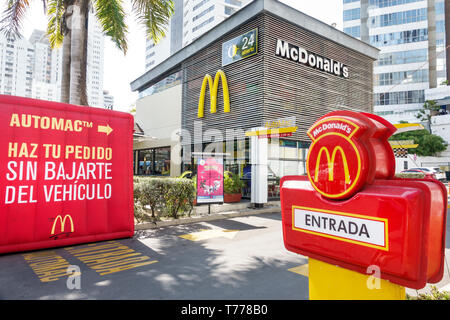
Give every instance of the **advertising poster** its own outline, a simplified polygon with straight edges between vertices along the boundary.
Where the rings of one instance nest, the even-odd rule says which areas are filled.
[[[133,117],[125,113],[90,107],[85,107],[39,100],[0,95],[0,253],[29,250],[128,237],[132,236],[134,231],[133,208],[132,151]]]
[[[224,187],[223,183],[224,177],[223,178],[224,172],[223,159],[211,158],[204,159],[198,159],[197,170],[197,203],[200,204],[223,203],[224,199]]]

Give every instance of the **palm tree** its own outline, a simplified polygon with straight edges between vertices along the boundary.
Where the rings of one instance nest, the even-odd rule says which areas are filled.
[[[128,49],[127,42],[128,27],[125,22],[127,14],[124,9],[122,0],[41,0],[48,18],[47,33],[52,48],[63,47],[62,65],[63,65],[61,96],[62,102],[83,105],[88,105],[86,90],[86,78],[88,33],[87,29],[90,10],[94,13],[104,32],[125,55]],[[131,0],[132,10],[139,22],[145,25],[149,39],[152,39],[156,43],[165,36],[165,28],[173,12],[173,2],[169,0]],[[8,38],[21,37],[20,31],[23,18],[30,5],[31,0],[8,0],[7,6],[0,21],[0,29]]]

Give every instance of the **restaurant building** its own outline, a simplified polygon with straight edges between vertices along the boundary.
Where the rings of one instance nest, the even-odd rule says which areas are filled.
[[[135,174],[178,176],[187,170],[194,171],[198,155],[214,153],[223,156],[225,169],[239,174],[243,180],[248,180],[252,173],[252,145],[263,139],[268,140],[267,156],[262,163],[267,165],[268,197],[278,197],[278,181],[283,175],[304,174],[307,151],[311,142],[305,131],[320,117],[334,110],[345,110],[373,112],[373,62],[377,59],[379,50],[324,23],[275,0],[259,0],[253,2],[131,83],[132,90],[139,92],[140,98],[136,104],[136,122],[142,130],[134,145],[135,159]],[[243,191],[248,196],[251,190],[250,186]]]

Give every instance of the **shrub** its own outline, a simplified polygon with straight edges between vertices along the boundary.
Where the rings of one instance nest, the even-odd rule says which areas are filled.
[[[237,174],[235,174],[229,171],[225,171],[224,174],[224,193],[225,193],[229,194],[240,193],[244,185],[244,183]]]
[[[189,215],[191,213],[195,196],[195,190],[194,186],[193,181],[189,179],[178,178],[176,179],[167,179],[165,183],[166,183],[166,187],[165,191],[163,195],[164,201],[168,214],[172,217],[176,219],[178,218],[178,212],[185,212],[189,210]]]
[[[425,178],[425,174],[420,172],[405,172],[403,173],[397,173],[395,176],[398,178],[417,179],[421,179]]]
[[[178,213],[189,211],[189,216],[192,211],[195,194],[195,189],[193,181],[189,179],[175,178],[136,177],[135,176],[134,182],[135,216],[138,221],[148,220],[145,208],[147,205],[151,210],[151,217],[155,220],[157,212],[158,215],[166,213],[174,218],[178,218]]]

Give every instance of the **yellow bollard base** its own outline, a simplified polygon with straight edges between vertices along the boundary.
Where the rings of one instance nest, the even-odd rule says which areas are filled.
[[[310,300],[405,300],[406,296],[405,287],[400,286],[383,279],[375,278],[370,275],[366,275],[323,262],[309,258],[309,296]]]

